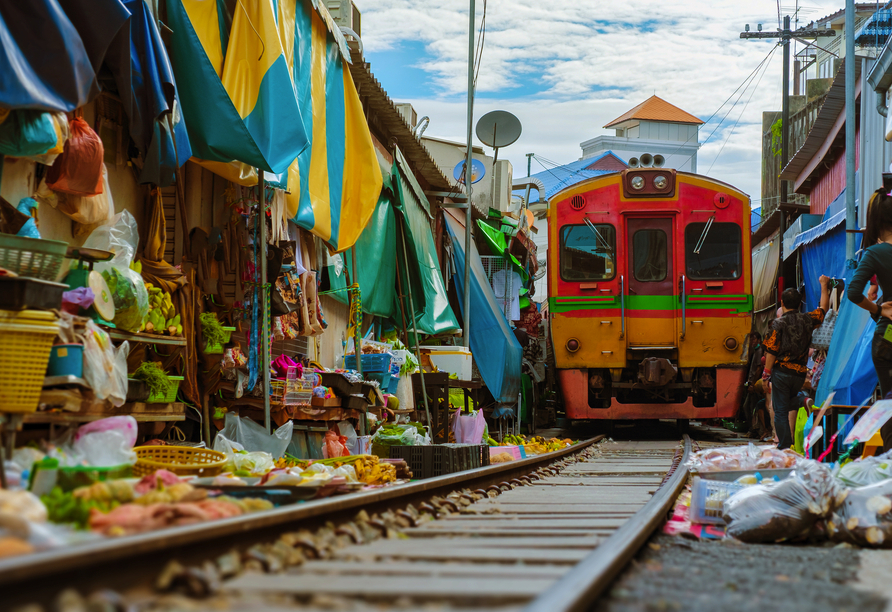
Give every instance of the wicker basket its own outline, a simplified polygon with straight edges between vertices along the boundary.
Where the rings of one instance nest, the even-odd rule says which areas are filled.
[[[59,274],[68,246],[66,242],[23,237],[0,234],[0,267],[11,271],[21,276],[50,281],[55,281]]]
[[[15,413],[35,412],[37,409],[53,342],[58,332],[55,314],[48,312],[28,310],[17,312],[0,310],[0,412]]]
[[[166,469],[180,476],[216,476],[221,472],[226,460],[226,455],[220,452],[205,448],[196,448],[177,446],[144,446],[133,448],[137,455],[137,461],[133,468],[133,476],[141,477],[151,474],[160,469]]]
[[[166,394],[154,393],[150,394],[145,403],[160,403],[167,404],[175,402],[180,385],[185,378],[181,376],[167,376],[171,384]]]
[[[223,327],[225,334],[225,339],[220,344],[207,344],[204,350],[204,354],[222,354],[224,350],[224,346],[229,343],[232,333],[236,331],[236,327]]]

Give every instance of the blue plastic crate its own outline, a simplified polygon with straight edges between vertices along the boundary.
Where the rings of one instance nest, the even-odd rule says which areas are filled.
[[[392,356],[390,353],[380,353],[378,354],[362,354],[361,359],[363,373],[368,372],[384,372],[389,373]],[[347,355],[345,358],[345,367],[350,370],[357,370],[356,355]]]

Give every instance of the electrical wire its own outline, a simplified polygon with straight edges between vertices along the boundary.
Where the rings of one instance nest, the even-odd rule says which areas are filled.
[[[758,88],[761,81],[771,64],[771,58],[778,47],[774,47],[767,63],[758,80],[752,89],[749,97],[738,117],[734,125],[731,129],[727,137],[723,143],[720,149],[706,173],[708,175],[730,139],[739,123],[755,92]]]
[[[478,33],[477,47],[474,60],[475,62],[474,89],[476,90],[477,81],[482,61],[483,47],[484,49],[486,30],[486,22],[487,0],[484,0],[483,5],[483,12],[481,20],[481,24]]]

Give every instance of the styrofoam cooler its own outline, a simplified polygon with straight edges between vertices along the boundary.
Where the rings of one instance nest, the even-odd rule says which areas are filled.
[[[459,380],[468,381],[472,380],[472,355],[468,347],[458,346],[421,346],[420,349],[423,354],[429,355],[432,363],[442,372],[446,372],[450,374],[455,374]]]

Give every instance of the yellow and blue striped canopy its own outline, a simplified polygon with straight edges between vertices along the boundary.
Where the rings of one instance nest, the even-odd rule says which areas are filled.
[[[174,31],[172,58],[193,151],[204,166],[241,184],[257,183],[249,167],[257,167],[277,175],[274,184],[287,187],[288,216],[298,225],[323,239],[334,252],[343,251],[354,244],[375,210],[383,181],[369,129],[349,69],[346,42],[325,7],[316,0],[236,0],[233,15],[228,15],[225,0],[169,0],[168,18]]]

